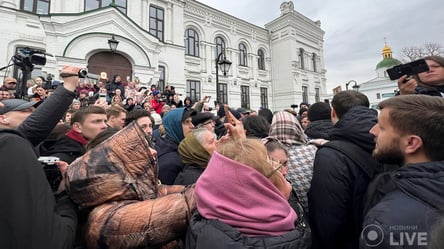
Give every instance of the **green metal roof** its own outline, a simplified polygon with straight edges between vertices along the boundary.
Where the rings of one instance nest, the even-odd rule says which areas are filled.
[[[402,62],[396,59],[392,58],[384,58],[383,60],[376,65],[376,69],[383,68],[388,68],[392,67],[396,65],[402,64]]]

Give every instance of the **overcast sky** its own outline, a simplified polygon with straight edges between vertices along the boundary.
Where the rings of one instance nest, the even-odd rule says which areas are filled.
[[[328,93],[334,86],[341,85],[345,90],[345,83],[352,79],[360,83],[365,82],[376,77],[375,65],[383,59],[381,53],[384,46],[384,37],[386,37],[388,45],[392,48],[394,58],[402,59],[400,50],[405,47],[422,45],[429,42],[438,43],[444,46],[444,9],[442,0],[332,0],[328,1],[322,0],[293,0],[294,9],[298,12],[315,21],[321,20],[321,28],[325,31],[324,42],[324,54]],[[285,1],[278,0],[197,0],[200,2],[219,10],[262,27],[267,23],[280,16],[280,4]]]

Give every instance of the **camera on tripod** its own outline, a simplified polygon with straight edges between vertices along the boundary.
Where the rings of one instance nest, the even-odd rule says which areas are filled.
[[[42,156],[38,158],[38,161],[41,162],[46,176],[51,188],[53,191],[57,191],[62,180],[62,176],[60,171],[58,167],[55,163],[61,160],[57,157],[50,157]]]
[[[23,68],[27,68],[27,67],[31,68],[35,65],[45,65],[46,63],[46,59],[45,55],[46,53],[44,51],[31,49],[27,47],[22,50],[17,52],[12,58],[13,61],[15,65]]]

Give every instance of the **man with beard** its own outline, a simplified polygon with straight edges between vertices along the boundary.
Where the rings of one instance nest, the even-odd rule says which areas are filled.
[[[368,213],[365,219],[360,241],[360,248],[427,248],[432,228],[441,216],[440,212],[444,206],[444,198],[442,194],[444,187],[444,145],[443,141],[444,135],[444,98],[420,95],[406,95],[391,98],[381,102],[379,106],[381,112],[377,124],[369,131],[375,138],[376,145],[372,156],[384,163],[394,163],[402,165],[399,169],[389,174],[390,180],[377,183],[379,189],[383,194],[379,201]],[[419,112],[425,122],[418,122],[417,116]]]

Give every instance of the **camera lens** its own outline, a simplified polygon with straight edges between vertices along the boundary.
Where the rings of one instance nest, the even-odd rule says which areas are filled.
[[[78,77],[81,78],[85,78],[86,77],[88,73],[86,69],[81,69],[78,73]]]

